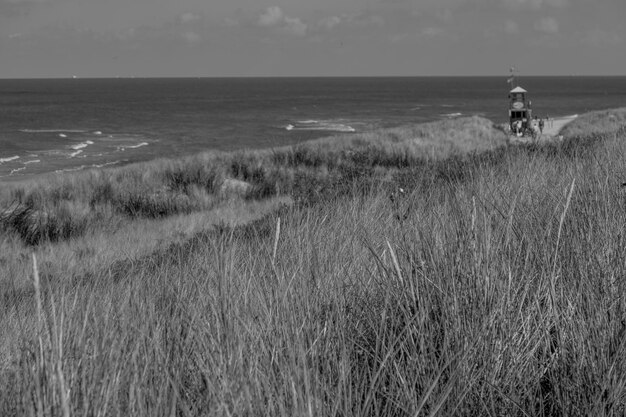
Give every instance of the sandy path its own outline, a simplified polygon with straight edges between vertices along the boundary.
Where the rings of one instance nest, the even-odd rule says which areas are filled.
[[[543,133],[539,136],[537,140],[540,141],[553,140],[551,139],[557,138],[559,133],[564,126],[576,119],[579,115],[573,115],[571,116],[567,116],[555,118],[545,122]],[[510,141],[513,143],[528,143],[534,140],[530,137],[518,137],[514,136],[510,136]]]
[[[553,137],[557,135],[563,127],[578,117],[578,115],[574,115],[572,116],[568,116],[559,118],[555,118],[545,122],[545,124],[542,137],[543,136]]]

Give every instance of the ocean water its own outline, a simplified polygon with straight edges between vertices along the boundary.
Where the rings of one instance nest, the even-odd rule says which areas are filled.
[[[162,157],[175,157],[210,150],[229,150],[283,146],[322,137],[470,115],[481,115],[498,123],[507,120],[509,86],[505,77],[375,77],[371,78],[259,78],[103,79],[0,80],[0,180],[18,179],[46,173],[116,165]],[[626,77],[522,77],[518,83],[529,91],[535,115],[555,117],[578,114],[594,110],[626,106]]]

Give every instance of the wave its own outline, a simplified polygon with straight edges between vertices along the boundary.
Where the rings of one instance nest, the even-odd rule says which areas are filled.
[[[88,141],[73,145],[70,148],[74,150],[77,150],[82,149],[90,145],[94,144],[94,142],[92,141]]]
[[[23,164],[26,165],[30,164],[39,163],[42,161],[38,159],[34,160],[24,161]]]
[[[19,167],[21,168],[12,169],[10,173],[9,174],[9,175],[13,175],[15,173],[22,171],[26,169],[26,167]]]
[[[10,173],[8,174],[11,175],[12,175],[16,173],[17,172],[23,171],[27,168],[25,167],[20,167],[22,168],[18,168],[12,169]]]
[[[11,156],[13,157],[4,158],[0,158],[0,164],[7,162],[9,162],[21,158],[18,156]]]
[[[96,168],[100,168],[112,165],[115,165],[127,161],[125,160],[116,160],[118,161],[114,161],[101,164],[95,164],[91,165],[91,167]]]
[[[69,158],[72,158],[77,156],[83,152],[82,150],[78,150],[69,154]]]
[[[448,113],[446,114],[441,114],[441,116],[448,117],[450,118],[462,116],[462,113]]]
[[[61,169],[53,171],[56,173],[71,172],[83,170],[84,169],[89,167],[85,165],[82,165],[77,167],[71,168]]]
[[[135,149],[140,147],[147,146],[150,144],[146,142],[143,142],[136,145],[118,146],[117,149],[119,151],[123,151],[127,149]]]
[[[329,121],[304,120],[302,121],[298,121],[293,124],[287,124],[284,128],[289,131],[295,130],[306,131],[324,131],[347,132],[354,132],[357,130],[355,128],[349,125],[341,123]]]
[[[114,161],[100,164],[82,165],[76,167],[61,169],[54,171],[56,173],[71,172],[80,171],[85,169],[98,168],[102,168],[107,166],[114,165],[127,161],[128,160],[118,160]]]
[[[20,129],[20,132],[27,133],[82,133],[86,132],[85,130],[67,129]]]
[[[143,146],[147,146],[150,145],[146,142],[142,142],[142,143],[136,145],[130,146],[125,147],[127,148],[134,149],[134,148],[138,148]]]

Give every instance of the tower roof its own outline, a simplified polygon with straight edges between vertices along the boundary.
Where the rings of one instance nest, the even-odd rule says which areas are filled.
[[[521,87],[517,86],[519,87],[517,87],[510,91],[510,93],[527,93],[527,91]]]

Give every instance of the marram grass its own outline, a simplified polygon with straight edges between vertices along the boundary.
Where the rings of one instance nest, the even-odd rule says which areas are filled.
[[[622,415],[626,410],[626,305],[624,299],[626,202],[621,184],[626,177],[626,144],[621,126],[584,144],[582,135],[558,145],[518,147],[466,157],[458,157],[432,165],[416,162],[401,168],[373,169],[381,175],[364,187],[355,177],[350,193],[321,193],[315,204],[298,204],[241,227],[219,226],[134,258],[122,258],[86,275],[55,275],[54,259],[45,256],[64,242],[37,245],[37,275],[30,255],[2,286],[1,333],[0,415],[321,415],[325,416],[402,415]]]

